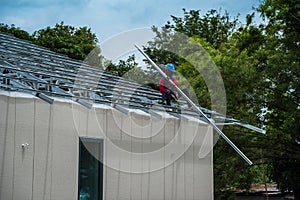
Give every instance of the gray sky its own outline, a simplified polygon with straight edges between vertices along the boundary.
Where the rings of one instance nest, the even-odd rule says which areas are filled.
[[[245,15],[252,12],[252,6],[259,6],[259,0],[146,0],[58,0],[2,0],[0,10],[0,22],[7,24],[14,24],[18,27],[31,33],[36,30],[42,29],[48,26],[52,27],[63,20],[66,25],[71,25],[77,27],[81,27],[85,26],[90,27],[97,36],[100,42],[122,32],[138,28],[148,28],[154,25],[160,27],[172,19],[169,15],[182,16],[183,13],[182,8],[198,10],[203,14],[210,9],[222,10],[223,11],[227,10],[232,17],[240,13],[240,20],[244,20]]]

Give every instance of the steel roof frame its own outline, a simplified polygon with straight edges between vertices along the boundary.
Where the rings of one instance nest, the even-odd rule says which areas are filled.
[[[72,59],[64,55],[53,52],[48,49],[36,45],[28,41],[18,39],[11,35],[0,33],[0,89],[12,91],[17,91],[29,93],[42,99],[51,104],[53,101],[52,97],[60,97],[74,100],[87,108],[91,108],[92,103],[98,103],[110,105],[119,109],[120,107],[138,109],[158,117],[158,113],[154,114],[154,112],[167,112],[173,116],[178,118],[187,115],[203,120],[195,111],[188,108],[188,104],[185,100],[180,100],[180,105],[167,106],[158,103],[161,99],[161,94],[157,91],[150,88],[114,75],[106,72],[100,69],[96,69],[81,61]],[[232,118],[201,107],[199,109],[214,121],[224,121],[221,123],[215,123],[219,125],[237,125],[245,127],[258,132],[264,133],[263,130],[248,124]]]

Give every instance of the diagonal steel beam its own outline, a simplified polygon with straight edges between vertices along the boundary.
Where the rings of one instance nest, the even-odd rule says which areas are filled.
[[[168,78],[168,77],[152,60],[138,45],[135,45],[135,46],[138,50],[150,63],[168,82],[174,86],[179,93],[193,108],[196,111],[207,120],[207,121],[220,136],[237,152],[249,165],[252,165],[253,164],[251,160],[231,141],[217,126],[212,120],[208,118],[198,106],[192,102],[186,94],[175,84],[174,84],[172,80]]]

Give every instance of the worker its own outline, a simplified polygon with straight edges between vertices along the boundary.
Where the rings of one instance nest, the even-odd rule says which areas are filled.
[[[163,103],[166,102],[166,104],[170,106],[171,105],[171,101],[177,101],[177,96],[175,92],[174,91],[175,88],[172,85],[165,77],[163,77],[159,80],[158,87],[159,85],[159,89],[162,95]],[[176,72],[175,67],[173,64],[169,63],[165,65],[165,69],[164,70],[166,75],[169,80],[172,80],[175,85],[178,86],[178,82],[175,75],[174,75]]]

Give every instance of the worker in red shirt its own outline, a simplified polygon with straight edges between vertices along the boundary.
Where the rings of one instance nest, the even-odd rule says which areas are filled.
[[[173,90],[172,90],[174,86],[173,86],[163,77],[159,80],[159,84],[158,84],[160,92],[161,92],[162,96],[163,102],[167,102],[165,103],[170,106],[172,100],[177,101],[177,96]],[[165,73],[168,77],[171,81],[172,80],[175,85],[178,86],[178,82],[175,75],[174,75],[176,72],[175,67],[173,64],[169,63],[165,65]]]

